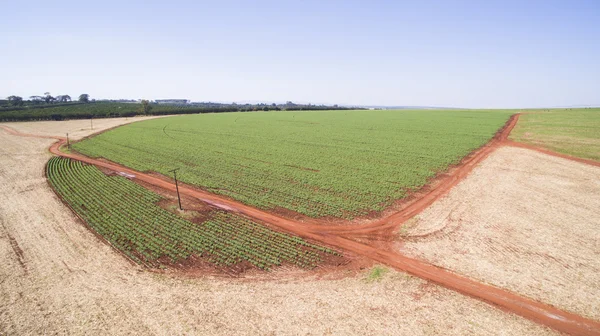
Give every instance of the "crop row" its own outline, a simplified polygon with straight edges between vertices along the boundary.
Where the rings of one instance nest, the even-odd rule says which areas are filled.
[[[175,167],[181,168],[179,176],[183,181],[264,209],[286,208],[312,217],[331,216],[350,219],[383,209],[423,185],[439,172],[487,142],[508,118],[508,114],[471,111],[342,111],[344,112],[262,113],[199,115],[151,120],[124,126],[73,145],[75,149],[89,156],[106,158],[141,171],[154,171],[167,175]]]
[[[55,157],[47,163],[47,175],[51,184],[60,196],[99,234],[132,259],[150,266],[157,266],[164,257],[172,263],[176,263],[193,255],[204,258],[216,265],[228,267],[246,261],[259,268],[267,270],[284,263],[292,264],[305,268],[312,268],[321,263],[324,254],[338,254],[327,248],[311,244],[300,238],[271,230],[245,217],[221,211],[213,211],[205,222],[200,224],[189,221],[155,205],[162,197],[120,176],[107,176],[95,167],[68,159]]]

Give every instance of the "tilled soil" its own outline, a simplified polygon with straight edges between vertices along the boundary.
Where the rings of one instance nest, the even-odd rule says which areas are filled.
[[[91,119],[78,119],[62,121],[46,121],[24,122],[11,122],[2,124],[23,133],[29,133],[44,136],[54,136],[65,137],[68,132],[70,140],[77,140],[95,133],[108,129],[133,122],[164,117],[166,116],[138,116],[129,118],[107,118]]]
[[[595,320],[600,320],[600,258],[600,168],[525,149],[513,147],[502,147],[497,150],[447,195],[410,221],[400,231],[401,239],[397,247],[403,254],[425,260],[464,275],[492,284]]]
[[[468,295],[493,303],[510,311],[565,332],[584,335],[593,334],[600,334],[600,323],[563,311],[545,303],[536,301],[495,286],[491,286],[473,279],[446,270],[423,261],[408,257],[399,253],[390,252],[380,247],[371,246],[342,237],[328,234],[316,233],[310,229],[306,223],[300,223],[273,215],[245,205],[230,201],[194,188],[182,186],[183,193],[216,206],[224,204],[230,204],[229,209],[257,215],[261,220],[304,237],[325,243],[392,266],[399,270],[409,272],[422,278],[442,285]],[[139,180],[148,183],[170,190],[174,190],[175,186],[167,180],[152,175],[134,171],[128,168],[102,160],[95,160],[75,153],[67,154],[58,149],[65,139],[63,138],[51,146],[50,151],[55,154],[73,158],[114,170],[119,170],[127,173]],[[493,141],[480,150],[462,167],[458,171],[464,173],[463,177],[501,143],[506,141],[508,134],[518,119],[517,115],[512,117],[505,128],[497,134]],[[424,203],[419,200],[415,203],[411,204],[413,209],[407,208],[390,218],[399,216],[401,222],[393,225],[397,225],[403,222],[401,218],[420,206],[425,207],[446,194],[442,184],[428,193]],[[459,174],[445,180],[454,186],[458,182],[457,178],[463,175]],[[30,137],[34,135],[17,133],[13,129],[3,127],[10,134]]]
[[[181,277],[175,274],[157,274],[132,265],[120,255],[89,232],[54,195],[43,176],[44,166],[49,157],[46,149],[54,140],[17,137],[0,130],[0,141],[3,145],[0,154],[0,251],[2,263],[0,267],[0,332],[8,334],[143,334],[178,334],[185,333],[230,335],[235,334],[451,334],[497,334],[526,335],[553,334],[553,331],[484,303],[400,272],[390,272],[380,281],[368,282],[362,277],[337,280],[317,280],[283,272],[279,281],[224,280],[210,277]]]

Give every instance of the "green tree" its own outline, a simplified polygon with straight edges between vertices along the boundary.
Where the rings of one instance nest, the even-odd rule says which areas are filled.
[[[40,96],[31,96],[29,97],[32,102],[36,103],[40,103],[44,102],[44,97]]]
[[[56,97],[56,100],[60,102],[69,102],[71,101],[71,97],[68,95],[60,95]]]
[[[151,111],[152,107],[150,104],[151,103],[147,100],[142,100],[141,103],[141,105],[138,111],[139,112],[142,114],[147,114]]]
[[[50,92],[45,92],[43,97],[44,101],[48,104],[53,102],[57,99],[52,96],[51,96]]]
[[[15,106],[22,106],[23,104],[23,98],[19,96],[11,95],[13,96],[9,96],[7,99],[10,105]]]
[[[80,103],[81,102],[88,103],[89,101],[89,94],[81,94],[78,99]]]

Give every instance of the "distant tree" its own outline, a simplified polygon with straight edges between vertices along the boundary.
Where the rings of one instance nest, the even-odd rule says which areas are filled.
[[[30,96],[29,99],[35,103],[40,103],[45,101],[44,97],[40,96]]]
[[[147,114],[151,111],[152,107],[150,104],[151,103],[147,100],[142,100],[141,103],[141,105],[138,111],[139,112],[142,114]]]
[[[48,104],[53,102],[57,99],[50,94],[50,92],[45,92],[43,97],[44,101]]]
[[[70,96],[68,95],[60,95],[55,97],[57,101],[62,102],[70,102],[72,100]]]
[[[89,94],[81,94],[78,99],[80,101],[78,102],[88,103],[89,101]]]
[[[23,98],[19,96],[11,95],[13,96],[9,96],[7,99],[10,105],[15,106],[22,106],[24,102],[23,103]]]

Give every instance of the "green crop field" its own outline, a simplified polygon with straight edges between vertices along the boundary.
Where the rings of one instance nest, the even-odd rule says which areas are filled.
[[[59,104],[55,106],[50,105],[36,106],[5,111],[0,108],[0,121],[13,121],[46,120],[81,119],[94,118],[117,117],[130,117],[139,114],[140,104],[132,103],[95,102],[86,104],[79,103]],[[190,106],[158,105],[154,105],[149,115],[182,114],[188,114],[206,112],[207,109]],[[213,109],[214,112],[223,112],[218,109]]]
[[[264,209],[284,208],[313,217],[331,216],[350,219],[383,209],[425,184],[437,173],[460,161],[466,155],[488,142],[505,123],[513,111],[477,111],[389,110],[385,111],[268,112],[211,114],[173,117],[134,123],[107,132],[75,144],[73,149],[93,157],[103,157],[141,171],[154,171],[170,176],[169,169],[181,168],[179,176],[183,181]]]
[[[584,158],[596,160],[600,160],[600,108],[594,108],[592,109],[556,109],[545,111],[534,111],[526,113],[520,116],[518,124],[511,133],[510,139],[547,148],[562,153]]]
[[[11,106],[0,106],[0,121],[60,120],[117,117],[131,117],[140,114],[141,103],[108,102],[101,101],[85,103],[76,102],[53,104],[37,104],[19,107]],[[350,109],[345,107],[329,107],[321,105],[305,105],[299,104],[285,105],[281,104],[276,106],[262,104],[258,105],[244,104],[196,103],[185,105],[150,104],[151,109],[143,114],[148,115],[187,114],[233,112],[280,110],[324,110],[328,109],[343,110]]]
[[[215,210],[209,215],[209,219],[200,224],[189,221],[160,207],[156,203],[161,200],[160,196],[120,176],[107,176],[95,167],[65,158],[54,157],[48,162],[46,171],[50,183],[60,196],[98,233],[133,260],[152,267],[158,266],[163,258],[168,258],[172,262],[186,259],[191,255],[203,257],[217,266],[230,267],[245,261],[261,269],[268,269],[286,263],[305,268],[313,268],[321,262],[324,254],[338,254],[324,247],[310,244],[303,239],[271,230],[242,216]]]

